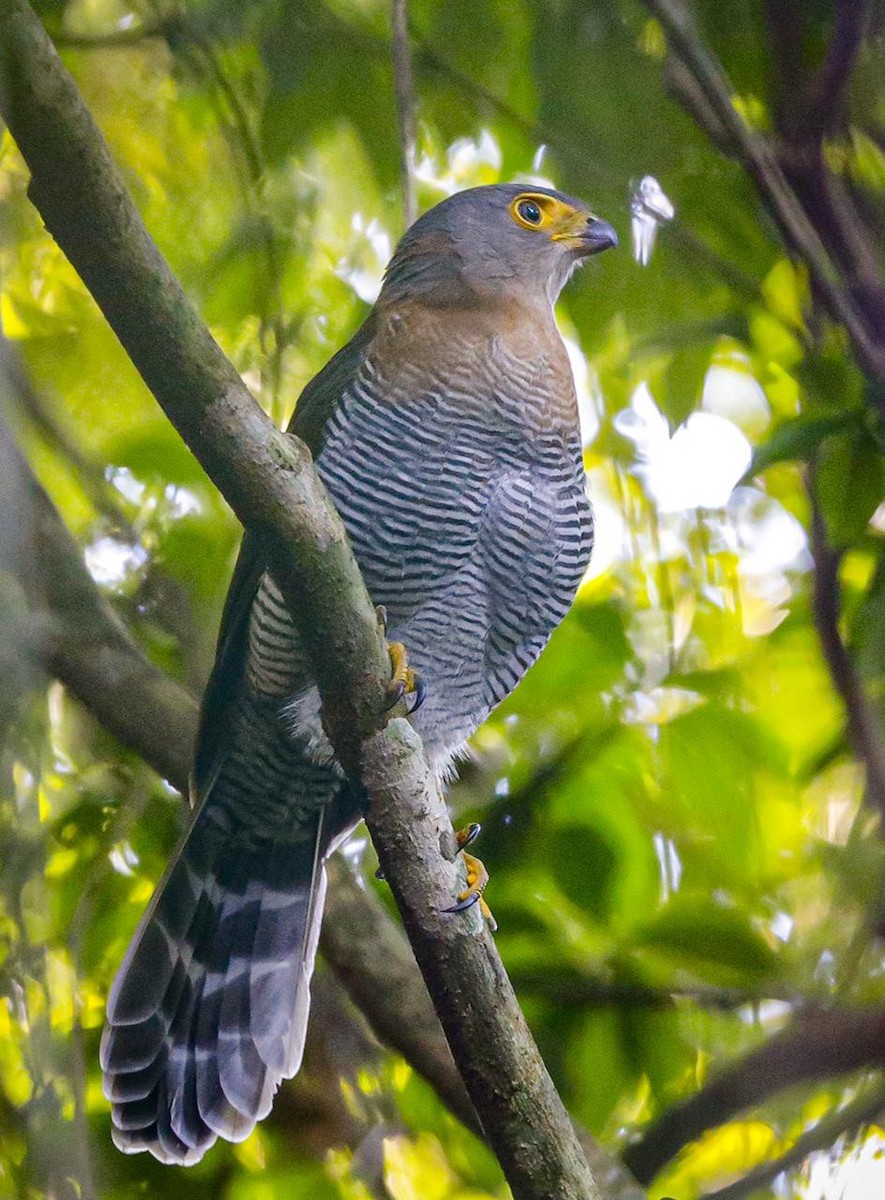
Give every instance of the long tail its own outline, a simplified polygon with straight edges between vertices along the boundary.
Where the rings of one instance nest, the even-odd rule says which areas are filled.
[[[309,1003],[309,993],[325,893],[325,873],[321,859],[323,817],[318,815],[314,838],[257,842],[222,826],[215,815],[204,807],[146,912],[110,992],[100,1055],[106,1096],[112,1103],[113,1142],[127,1154],[147,1150],[164,1163],[195,1164],[219,1136],[235,1142],[244,1139],[269,1110],[280,1080],[296,1074],[302,1057]]]

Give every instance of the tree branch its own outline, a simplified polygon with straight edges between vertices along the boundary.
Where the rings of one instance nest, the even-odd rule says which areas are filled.
[[[812,80],[806,95],[802,125],[804,137],[819,144],[842,117],[849,81],[863,39],[870,8],[870,0],[836,0],[834,24],[825,59],[816,77]]]
[[[14,445],[5,421],[0,420],[0,477],[6,511],[14,503],[21,520],[9,533],[18,539],[18,546],[3,545],[2,558],[20,579],[34,614],[25,632],[27,648],[50,674],[62,681],[123,744],[135,750],[185,794],[196,730],[197,706],[192,697],[144,657],[107,601],[100,595],[83,564],[78,548]]]
[[[408,228],[417,217],[417,204],[415,192],[416,138],[416,98],[413,78],[408,26],[408,0],[391,0],[392,57],[401,154],[401,184],[404,228]]]
[[[5,423],[0,420],[0,509],[9,513],[17,496],[18,530],[29,530],[29,541],[19,554],[0,554],[0,561],[19,575],[37,619],[26,642],[39,665],[59,679],[111,733],[186,795],[197,726],[197,706],[191,695],[148,662],[84,568],[78,547],[12,441]],[[362,889],[338,855],[328,864],[330,883],[321,937],[324,958],[379,1040],[401,1054],[430,1084],[455,1115],[478,1136],[484,1137],[407,942],[371,891]],[[595,1174],[606,1183],[604,1194],[620,1200],[642,1200],[643,1193],[613,1155],[603,1152],[582,1130],[577,1131]],[[296,1120],[302,1115],[296,1102],[291,1109]]]
[[[864,765],[866,772],[866,796],[870,805],[878,811],[885,830],[885,739],[876,711],[868,699],[839,629],[841,606],[839,576],[841,553],[828,544],[824,519],[812,486],[810,490],[812,507],[811,540],[814,563],[813,588],[813,614],[822,649],[834,684],[844,703],[849,737],[855,757]]]
[[[773,107],[775,127],[779,141],[777,152],[784,174],[832,258],[839,265],[854,304],[862,314],[868,328],[875,331],[885,328],[885,295],[876,236],[865,224],[849,188],[828,166],[824,154],[824,135],[847,124],[844,111],[848,83],[861,45],[869,8],[868,0],[844,0],[836,5],[832,36],[823,65],[817,75],[811,78],[805,63],[804,43],[807,15],[803,7],[766,0],[768,30],[774,56],[775,97]]]
[[[175,281],[130,201],[99,132],[37,18],[23,0],[2,0],[0,7],[0,109],[32,173],[30,194],[48,227],[81,276],[156,398],[242,521],[263,538],[268,564],[298,621],[323,700],[325,725],[347,773],[362,779],[369,793],[368,825],[466,1086],[517,1200],[584,1200],[599,1194],[565,1110],[531,1038],[489,933],[441,912],[458,888],[451,824],[410,725],[399,719],[384,727],[389,662],[375,614],[338,517],[325,494],[304,445],[278,431],[257,406]]]
[[[624,1152],[623,1159],[640,1183],[647,1184],[685,1146],[744,1109],[758,1105],[769,1096],[789,1086],[825,1079],[866,1067],[885,1068],[885,1010],[878,1008],[829,1010],[806,1014],[754,1051],[726,1069],[688,1100],[671,1108]]]
[[[26,633],[26,645],[40,667],[63,683],[105,728],[186,796],[199,712],[193,697],[149,662],[87,573],[78,547],[0,420],[0,498],[5,512],[15,501],[20,552],[11,551],[7,540],[0,547],[0,563],[12,569],[23,584],[33,618]],[[398,1051],[438,1092],[457,1117],[482,1135],[405,939],[372,893],[361,889],[338,857],[329,862],[331,882],[322,934],[324,956],[380,1040]]]
[[[784,986],[766,986],[764,991],[755,992],[738,988],[718,988],[706,986],[650,986],[637,983],[613,982],[604,977],[593,977],[578,969],[545,967],[513,967],[510,972],[511,980],[521,995],[537,997],[553,1004],[598,1008],[612,1006],[620,1008],[671,1009],[675,1001],[686,1001],[711,1011],[729,1011],[771,1000],[797,1005],[809,1002],[809,997]]]
[[[643,0],[646,6],[662,25],[671,48],[692,75],[712,114],[719,123],[716,130],[718,137],[726,137],[755,183],[761,198],[779,227],[787,244],[808,266],[814,288],[833,320],[844,325],[861,369],[873,380],[885,381],[885,343],[875,326],[869,326],[847,290],[818,233],[793,191],[771,147],[745,123],[731,100],[732,89],[720,63],[700,39],[690,13],[679,0]],[[885,395],[879,402],[885,407]]]
[[[700,1200],[741,1200],[754,1194],[769,1184],[779,1175],[802,1162],[813,1152],[831,1147],[843,1136],[854,1133],[877,1118],[885,1109],[885,1091],[880,1086],[871,1094],[866,1092],[836,1111],[823,1117],[782,1155],[762,1164],[734,1183],[703,1196]]]

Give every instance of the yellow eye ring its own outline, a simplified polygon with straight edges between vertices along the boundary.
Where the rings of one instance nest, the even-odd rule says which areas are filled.
[[[533,231],[541,230],[549,227],[554,221],[558,205],[556,199],[537,193],[523,193],[514,198],[509,207],[509,212],[513,220],[523,228]]]

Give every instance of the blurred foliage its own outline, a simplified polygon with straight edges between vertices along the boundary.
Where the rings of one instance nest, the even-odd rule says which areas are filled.
[[[881,718],[885,719],[885,469],[882,429],[837,331],[807,327],[808,282],[787,258],[740,165],[722,155],[663,91],[664,36],[637,0],[413,1],[410,7],[419,105],[419,200],[427,206],[457,187],[542,173],[618,225],[625,250],[596,259],[566,292],[559,317],[574,352],[587,438],[586,463],[598,514],[598,552],[574,609],[537,668],[475,738],[476,757],[451,795],[458,816],[480,819],[502,954],[569,1110],[612,1148],[700,1086],[718,1065],[760,1044],[804,1003],[883,1001],[881,948],[871,930],[885,858],[846,738],[846,714],[821,655],[812,602],[808,480],[813,476],[828,540],[842,551],[843,635]],[[0,1200],[15,1196],[366,1197],[474,1200],[506,1194],[495,1164],[407,1066],[391,1056],[321,1055],[245,1144],[219,1146],[187,1173],[113,1151],[96,1061],[105,992],[183,820],[179,798],[98,729],[77,702],[22,668],[6,617],[19,603],[14,580],[0,573],[0,662],[20,704],[0,716]],[[262,404],[283,422],[303,385],[360,323],[400,226],[399,165],[386,0],[186,0],[173,8],[154,0],[46,0],[40,5],[158,243]],[[7,413],[34,468],[81,544],[94,577],[151,657],[179,680],[198,688],[206,673],[239,530],[164,418],[26,199],[27,173],[7,134],[0,148],[0,315],[35,388]],[[691,1146],[650,1192],[690,1200],[784,1149],[818,1117],[853,1096],[862,1079],[852,1075],[775,1098]],[[827,150],[874,216],[885,208],[883,44],[875,29],[861,49],[851,93],[849,128]],[[757,0],[703,0],[701,28],[730,73],[743,113],[765,129],[775,84]],[[628,254],[631,188],[652,174],[677,208],[645,267]],[[812,4],[807,52],[815,63],[826,45],[830,4]],[[813,1161],[784,1183],[777,1195],[816,1198]],[[301,1130],[285,1105],[289,1093],[316,1098],[317,1120]],[[317,1098],[336,1095],[333,1121]]]

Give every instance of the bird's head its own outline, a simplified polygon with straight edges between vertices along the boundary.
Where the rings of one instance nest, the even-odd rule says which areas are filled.
[[[474,304],[510,298],[539,299],[545,297],[552,305],[571,274],[587,257],[619,243],[613,227],[593,214],[583,203],[553,189],[521,184],[482,186],[453,194],[420,217],[403,236],[387,269],[380,302],[399,303],[413,298],[429,305]]]

